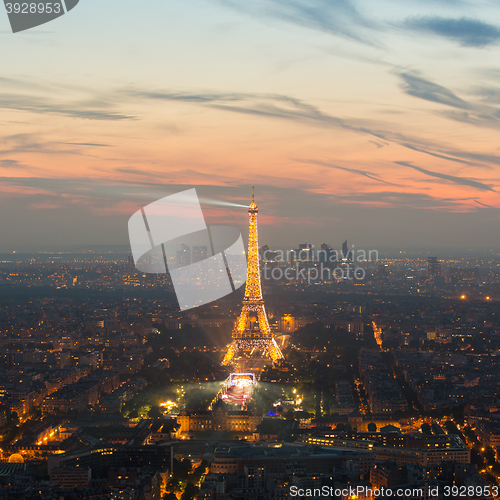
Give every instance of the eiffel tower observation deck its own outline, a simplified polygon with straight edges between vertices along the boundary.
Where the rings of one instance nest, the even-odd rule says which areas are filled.
[[[253,188],[252,190],[252,202],[249,207],[249,235],[246,285],[241,314],[238,318],[232,334],[232,341],[223,360],[222,365],[229,365],[234,362],[238,356],[243,357],[260,353],[261,358],[270,357],[274,364],[278,364],[285,359],[270,328],[263,300],[260,273],[257,221],[258,208],[255,202]]]

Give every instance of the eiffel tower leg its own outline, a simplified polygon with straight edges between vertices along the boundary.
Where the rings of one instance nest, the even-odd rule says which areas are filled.
[[[233,340],[230,345],[228,349],[222,362],[223,367],[224,366],[228,366],[232,361],[236,353],[239,349],[239,343],[237,340]]]
[[[284,357],[281,351],[274,338],[272,338],[267,341],[267,346],[266,346],[269,354],[273,362],[273,364],[277,364],[281,363],[284,359]]]

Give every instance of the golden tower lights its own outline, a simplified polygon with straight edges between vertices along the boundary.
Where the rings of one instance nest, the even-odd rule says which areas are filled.
[[[252,187],[252,202],[249,207],[249,235],[246,285],[241,314],[238,318],[232,334],[233,339],[223,360],[222,365],[229,365],[238,351],[247,350],[254,348],[266,350],[274,363],[282,361],[284,357],[274,338],[273,333],[270,328],[265,309],[261,286],[258,242],[257,219],[258,209],[254,199],[254,190]]]

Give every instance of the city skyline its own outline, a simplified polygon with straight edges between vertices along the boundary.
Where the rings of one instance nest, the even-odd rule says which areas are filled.
[[[499,121],[498,8],[494,2],[378,2],[376,10],[368,1],[347,2],[262,1],[243,7],[232,1],[206,0],[188,4],[143,1],[140,11],[115,0],[103,4],[88,0],[66,16],[26,33],[11,34],[6,14],[0,15],[0,30],[6,49],[1,84],[0,169],[2,249],[11,250],[24,246],[126,244],[126,219],[146,202],[195,186],[202,198],[244,204],[252,184],[266,214],[261,221],[262,241],[277,247],[296,245],[297,225],[301,230],[299,241],[332,242],[337,237],[367,248],[499,248],[499,157],[496,139]],[[205,206],[207,221],[245,226],[244,211],[231,207]]]

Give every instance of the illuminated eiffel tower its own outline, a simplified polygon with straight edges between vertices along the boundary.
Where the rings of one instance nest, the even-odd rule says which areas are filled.
[[[252,187],[252,202],[249,207],[249,235],[246,288],[244,298],[242,302],[242,312],[238,318],[232,334],[232,341],[224,358],[222,364],[227,365],[231,364],[237,353],[255,349],[264,352],[270,356],[274,364],[281,362],[284,357],[274,338],[273,332],[271,331],[265,309],[261,286],[258,241],[257,220],[258,208],[254,200],[254,191]]]

